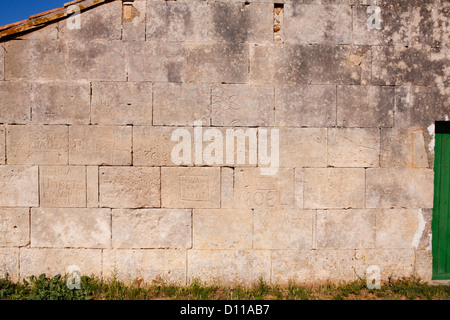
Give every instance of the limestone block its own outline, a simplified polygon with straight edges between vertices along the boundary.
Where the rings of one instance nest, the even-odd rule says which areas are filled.
[[[273,4],[258,3],[244,4],[240,2],[234,3],[215,2],[208,4],[211,9],[210,15],[211,19],[210,36],[212,41],[239,42],[252,42],[257,43],[273,41]]]
[[[397,208],[401,207],[408,208],[433,208],[434,171],[430,169],[388,168],[370,168],[366,170],[366,208]]]
[[[327,128],[281,128],[279,132],[280,138],[280,167],[327,167]]]
[[[210,89],[209,85],[186,84],[162,84],[154,84],[153,112],[154,116],[153,125],[193,125],[195,121],[202,121],[205,125],[209,125],[211,115],[210,108]]]
[[[190,248],[192,244],[191,235],[191,210],[157,209],[144,209],[130,210],[114,209],[112,216],[112,248]]]
[[[302,85],[313,84],[361,84],[363,70],[366,68],[366,61],[368,58],[368,48],[360,47],[351,47],[343,45],[338,46],[320,45],[293,44],[289,46],[281,46],[265,44],[250,45],[250,78],[253,83],[270,83],[281,84],[281,83]]]
[[[404,277],[408,278],[412,276],[414,271],[415,254],[413,249],[357,249],[355,255],[356,273],[359,277],[364,278],[368,275],[366,272],[368,267],[374,265],[379,267],[381,272],[381,281],[393,280]]]
[[[25,124],[30,121],[31,95],[32,84],[27,82],[5,81],[0,81],[0,122],[7,124]]]
[[[354,261],[354,250],[275,250],[272,256],[272,282],[286,285],[292,281],[299,284],[310,284],[319,282],[324,283],[328,281],[333,282],[345,281],[345,282],[355,280],[354,271],[355,264]]]
[[[309,210],[290,210],[268,209],[255,209],[254,214],[254,228],[253,249],[312,249],[313,241],[313,220],[314,212]]]
[[[274,88],[270,85],[248,85],[246,86],[234,84],[225,84],[221,85],[214,85],[212,88],[212,126],[274,126]]]
[[[285,41],[289,43],[327,44],[350,44],[352,40],[352,10],[350,6],[323,4],[307,4],[299,6],[298,3],[285,4],[284,12],[285,30]]]
[[[161,170],[161,205],[165,208],[220,208],[221,193],[220,186],[220,167],[211,168],[205,167],[199,168],[177,167],[163,167]]]
[[[335,167],[379,167],[380,145],[380,129],[360,128],[328,128],[328,165]]]
[[[32,126],[8,126],[6,132],[7,156],[8,164],[17,164],[38,165],[42,164],[53,165],[57,165],[68,164],[68,153],[69,147],[68,126],[51,125],[47,126],[41,125],[34,125]]]
[[[32,208],[31,215],[31,247],[38,247],[61,248],[75,248],[79,247],[86,248],[109,248],[111,239],[111,214],[110,209],[84,208]]]
[[[116,0],[110,3],[105,3],[98,7],[85,11],[79,16],[80,28],[75,28],[71,19],[64,19],[60,21],[58,27],[59,31],[58,35],[60,39],[66,39],[70,41],[87,42],[93,40],[120,40],[122,35],[122,4]]]
[[[432,252],[431,250],[417,250],[416,255],[415,263],[414,276],[418,279],[428,282],[432,281],[432,265],[433,261]]]
[[[81,164],[82,165],[131,165],[131,148],[132,130],[131,126],[71,126],[69,129],[69,163],[73,165]]]
[[[51,82],[49,83],[35,83],[33,86],[33,98],[32,117],[33,123],[40,124],[89,124],[90,102],[90,84],[87,82]]]
[[[0,165],[1,165],[5,164],[6,158],[6,131],[4,126],[0,126]]]
[[[52,277],[58,274],[64,275],[66,273],[69,266],[78,266],[81,271],[81,275],[92,275],[101,276],[102,249],[72,249],[66,248],[62,249],[50,248],[20,248],[20,278],[27,278],[32,275],[36,276],[45,273],[47,277]]]
[[[147,82],[92,82],[92,89],[91,123],[105,125],[152,125],[152,84]]]
[[[448,44],[450,41],[450,32],[447,28],[443,27],[450,18],[449,8],[448,3],[443,2],[442,4],[436,3],[419,6],[411,8],[411,41],[413,45],[427,45],[435,47],[439,46],[443,44]]]
[[[186,70],[187,66],[186,55],[186,50],[185,46],[178,43],[165,43],[145,41],[146,42],[136,41],[134,42],[127,42],[126,45],[130,59],[128,67],[128,81],[143,81],[166,82],[172,82],[176,83],[185,82],[186,78]]]
[[[123,6],[122,34],[122,41],[145,41],[146,37],[146,27],[147,5],[146,1],[135,1],[131,4]]]
[[[270,281],[271,265],[271,252],[267,250],[188,250],[188,282],[198,279],[210,284],[217,283],[233,285],[237,284],[250,285],[257,283],[261,277],[266,281]]]
[[[30,166],[11,166],[0,166],[0,206],[7,207],[35,207],[39,206],[38,181],[38,167]]]
[[[396,98],[396,103],[395,122],[397,127],[416,127],[427,128],[436,121],[446,121],[450,115],[450,88],[440,87],[417,87],[397,87],[395,92]]]
[[[316,169],[304,168],[304,208],[328,209],[364,208],[365,206],[365,174],[363,168],[318,168]]]
[[[110,279],[114,276],[119,280],[127,283],[131,283],[135,280],[142,280],[147,283],[152,284],[165,284],[186,285],[186,251],[182,250],[159,249],[149,250],[132,250],[122,249],[120,250],[103,250],[103,265],[102,274],[105,279]]]
[[[422,234],[425,230],[425,221],[420,209],[386,209],[377,211],[377,220],[376,243],[376,248],[417,248],[421,239]]]
[[[151,167],[99,167],[99,202],[101,207],[122,208],[133,208],[160,207],[160,169]]]
[[[147,5],[147,14],[146,39],[152,41],[163,41],[167,42],[182,41],[203,41],[207,39],[211,17],[209,8],[210,4],[206,2],[178,2],[173,1],[161,2],[155,2],[149,1]]]
[[[402,85],[411,84],[421,86],[434,86],[436,85],[449,86],[450,82],[449,78],[450,74],[446,67],[449,63],[448,49],[444,48],[433,48],[424,46],[416,47],[392,46],[378,46],[372,48],[373,56],[372,63],[372,84],[377,85]]]
[[[294,169],[280,168],[276,175],[262,175],[259,168],[235,168],[235,187],[234,192],[235,208],[293,208],[294,204]]]
[[[237,209],[195,209],[193,215],[193,249],[252,249],[253,213],[251,209],[235,210]]]
[[[317,210],[317,248],[322,249],[344,249],[371,248],[375,248],[377,218],[375,210],[355,209],[348,210]]]
[[[40,184],[40,206],[43,207],[86,207],[86,167],[82,166],[41,166],[39,174]]]
[[[336,89],[334,86],[320,85],[302,86],[284,85],[276,87],[276,104],[275,111],[277,124],[281,126],[308,127],[328,127],[335,126],[336,122]]]
[[[234,198],[234,169],[232,168],[226,167],[222,167],[221,170],[221,208],[233,208]]]
[[[15,247],[24,246],[29,243],[29,222],[30,216],[28,208],[0,208],[0,247]]]
[[[127,61],[126,57],[127,53],[126,49],[128,48],[127,43],[119,41],[94,40],[89,42],[73,41],[67,43],[67,66],[68,78],[76,80],[107,81],[127,81]]]
[[[304,192],[304,188],[303,184],[304,180],[304,169],[302,168],[295,168],[294,171],[294,208],[299,209],[303,209],[304,207],[303,198]]]
[[[17,281],[20,279],[19,274],[19,248],[0,248],[0,274],[4,277],[7,273],[12,281]]]
[[[424,139],[423,129],[391,128],[382,128],[381,133],[381,150],[380,163],[382,167],[399,168],[409,167],[418,168],[428,168],[428,163],[427,154]]]
[[[86,197],[87,207],[94,207],[94,208],[99,206],[99,167],[97,166],[87,166],[86,169]]]
[[[219,82],[224,83],[246,83],[248,79],[248,45],[241,43],[232,43],[196,44],[192,43],[187,45],[187,73],[186,82],[201,83]]]
[[[394,123],[394,87],[366,86],[338,86],[337,93],[337,125],[345,127],[392,127]]]
[[[376,12],[365,5],[358,5],[353,7],[353,43],[357,45],[369,45],[373,46],[390,45],[408,46],[410,42],[409,35],[411,21],[410,14],[410,7],[406,5],[397,6],[389,5],[379,5],[380,23],[380,28],[375,28],[375,24],[369,29],[368,25],[375,23]]]
[[[42,41],[38,40],[29,41],[17,40],[13,40],[4,43],[5,53],[5,80],[25,79],[34,80],[46,79],[53,80],[63,80],[67,78],[67,69],[66,62],[67,48],[65,43],[59,40],[46,40]]]

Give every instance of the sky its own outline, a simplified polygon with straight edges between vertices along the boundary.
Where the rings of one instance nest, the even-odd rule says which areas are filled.
[[[62,7],[66,3],[71,1],[69,0],[0,0],[0,26],[8,24],[26,19],[30,16],[39,13],[55,8]]]

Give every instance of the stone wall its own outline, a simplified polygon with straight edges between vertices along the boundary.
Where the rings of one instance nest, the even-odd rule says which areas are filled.
[[[0,270],[16,279],[32,275],[64,273],[70,265],[78,265],[83,273],[126,280],[169,281],[184,284],[196,278],[206,281],[251,283],[261,277],[272,283],[334,281],[348,281],[364,277],[368,265],[379,265],[383,279],[414,276],[431,280],[431,224],[433,201],[433,125],[436,120],[447,120],[450,113],[449,64],[450,7],[448,1],[344,0],[256,0],[243,3],[235,0],[180,1],[136,1],[131,5],[116,0],[80,14],[81,29],[68,28],[67,19],[0,42]],[[214,128],[225,137],[227,129],[241,129],[261,139],[262,133],[279,129],[279,167],[274,175],[262,175],[261,149],[253,150],[248,144],[245,149],[246,161],[222,161],[206,163],[192,146],[192,164],[174,164],[172,133],[179,128],[193,136]],[[372,15],[377,11],[369,5],[379,5],[381,18],[379,29]],[[204,152],[209,141],[199,141]],[[256,150],[256,163],[249,160]]]

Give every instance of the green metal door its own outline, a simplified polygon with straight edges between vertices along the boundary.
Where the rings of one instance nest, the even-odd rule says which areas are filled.
[[[434,203],[433,208],[432,231],[433,279],[435,280],[450,279],[450,128],[448,122],[436,122],[435,131],[435,151],[434,172],[435,176],[434,185]]]

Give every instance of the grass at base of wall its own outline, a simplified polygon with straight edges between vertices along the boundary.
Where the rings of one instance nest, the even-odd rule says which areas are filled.
[[[287,286],[270,285],[262,280],[252,286],[235,286],[231,287],[202,284],[198,279],[186,286],[179,286],[168,284],[157,284],[147,285],[138,280],[129,285],[115,279],[103,280],[95,277],[81,276],[81,289],[68,289],[66,277],[59,275],[50,278],[44,274],[37,277],[33,276],[21,282],[13,282],[6,276],[0,279],[0,299],[13,300],[153,300],[157,299],[176,300],[275,300],[279,299],[294,300],[428,300],[450,300],[450,285],[433,285],[415,280],[400,279],[382,284],[380,289],[368,290],[365,281],[361,280],[338,284],[326,283],[313,286],[302,286],[291,284]]]

